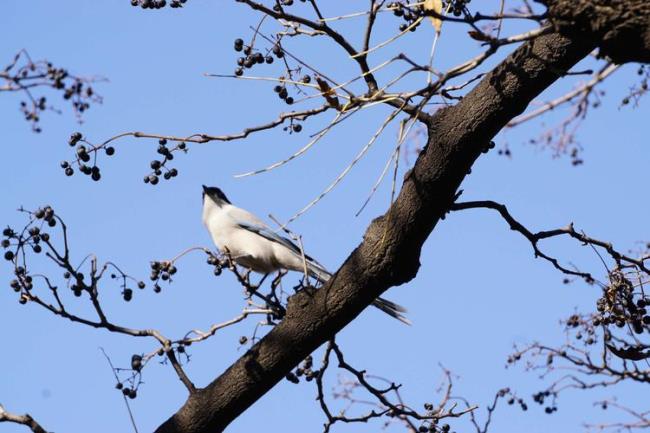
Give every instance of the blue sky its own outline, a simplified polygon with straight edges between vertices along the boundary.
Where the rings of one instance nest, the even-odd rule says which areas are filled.
[[[181,135],[197,132],[234,133],[249,125],[268,122],[286,108],[272,91],[272,84],[205,77],[204,73],[233,73],[236,57],[231,44],[236,37],[249,38],[256,19],[246,8],[233,2],[192,1],[182,10],[141,11],[124,0],[58,2],[5,0],[0,21],[0,59],[6,63],[20,48],[79,74],[105,76],[110,81],[96,86],[106,101],[90,109],[81,127],[57,95],[50,97],[64,112],[44,114],[41,134],[33,134],[18,110],[19,96],[3,94],[0,101],[5,160],[1,174],[0,224],[23,223],[15,208],[51,205],[68,222],[73,254],[79,259],[91,252],[117,263],[136,277],[147,279],[149,260],[169,258],[191,245],[212,246],[200,219],[200,184],[220,185],[234,203],[265,217],[270,214],[284,221],[318,194],[344,169],[389,113],[383,106],[357,114],[303,156],[276,171],[237,180],[232,175],[264,166],[288,156],[308,141],[308,136],[324,126],[326,119],[307,122],[299,135],[274,130],[239,141],[191,146],[189,153],[174,160],[180,176],[153,187],[141,182],[158,145],[152,140],[122,139],[112,160],[102,160],[103,181],[95,183],[83,176],[64,177],[58,161],[72,157],[66,139],[76,129],[95,142],[128,130]],[[418,277],[410,283],[390,290],[385,296],[407,307],[414,326],[406,327],[369,308],[337,337],[349,363],[403,384],[403,397],[417,406],[436,401],[442,365],[458,375],[455,393],[484,407],[500,387],[509,386],[526,398],[543,386],[533,373],[503,368],[513,345],[536,341],[560,345],[564,338],[557,320],[580,308],[591,308],[600,293],[581,283],[566,286],[549,264],[533,258],[530,246],[491,211],[473,210],[451,215],[439,224],[424,247]],[[497,149],[507,144],[514,155],[510,160],[493,152],[481,158],[462,186],[464,199],[490,199],[508,204],[510,211],[533,230],[553,228],[572,222],[592,236],[612,241],[622,249],[633,248],[637,241],[650,239],[644,184],[650,150],[647,144],[647,100],[636,109],[618,106],[637,77],[634,64],[612,75],[602,107],[592,112],[579,131],[586,164],[573,168],[568,158],[552,158],[552,152],[526,143],[566,113],[558,113],[497,136]],[[0,363],[0,401],[10,412],[29,412],[47,428],[59,432],[128,431],[130,427],[124,404],[99,348],[104,348],[117,365],[127,366],[132,354],[153,350],[153,341],[131,339],[63,321],[32,305],[21,306],[8,285],[0,293],[0,325],[4,347]],[[128,304],[120,300],[119,288],[107,282],[101,296],[112,321],[134,327],[153,327],[172,337],[236,316],[244,305],[241,290],[229,274],[215,279],[199,254],[181,260],[176,281],[157,295],[149,287]],[[290,227],[302,235],[308,253],[334,271],[360,241],[370,220],[384,212],[390,200],[390,182],[384,183],[363,214],[355,216],[395,145],[396,128],[391,127],[338,187]],[[495,414],[494,432],[577,431],[585,420],[615,419],[613,413],[594,412],[591,403],[599,397],[617,395],[622,403],[640,401],[641,389],[627,387],[590,395],[570,391],[559,398],[559,412],[549,417],[535,404],[526,414],[513,407],[503,407]],[[316,403],[314,385],[282,382],[232,424],[230,432],[248,432],[263,425],[267,430],[318,431],[325,420]],[[145,372],[145,382],[132,406],[140,431],[151,431],[183,403],[186,393],[169,366],[150,365]],[[208,383],[245,351],[237,342],[241,335],[252,335],[255,319],[228,329],[207,342],[192,347],[187,372],[199,387]],[[313,40],[292,42],[289,49],[341,80],[355,76],[353,64],[333,46]],[[435,61],[440,69],[459,63],[478,49],[460,30],[445,25]],[[605,271],[592,251],[566,241],[548,242],[548,250],[599,275]],[[403,50],[425,62],[433,30],[425,27],[392,49]],[[335,431],[376,432],[380,424],[336,425]],[[399,23],[390,19],[376,34],[376,43],[386,38]],[[551,88],[546,97],[560,94],[575,82],[574,78]],[[69,307],[89,314],[88,305],[72,297]],[[12,279],[10,266],[0,265],[1,284]],[[391,57],[389,50],[370,57],[373,65]],[[359,22],[346,22],[338,28],[355,34]],[[279,75],[277,68],[264,66],[252,73]],[[423,76],[405,81],[405,87],[423,83]],[[0,424],[0,433],[18,431],[14,426]],[[393,67],[379,76],[384,80],[399,69]],[[329,384],[335,385],[338,372],[331,371]],[[465,432],[467,425],[460,421],[453,428]],[[401,159],[401,174],[409,165]]]

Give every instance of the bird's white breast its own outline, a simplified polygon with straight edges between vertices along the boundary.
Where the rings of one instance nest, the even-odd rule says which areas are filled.
[[[228,204],[218,206],[207,197],[203,209],[203,221],[217,247],[223,252],[227,249],[232,259],[239,264],[260,273],[267,273],[272,272],[280,268],[275,252],[274,243],[256,234],[242,228],[238,225],[238,221],[242,221],[263,226],[263,222],[248,212]]]

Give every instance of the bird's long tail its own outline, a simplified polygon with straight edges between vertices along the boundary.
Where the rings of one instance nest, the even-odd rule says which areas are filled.
[[[405,308],[395,303],[384,298],[379,297],[374,300],[372,305],[394,318],[408,325],[412,324],[404,315],[407,311]],[[314,261],[307,261],[307,266],[309,274],[322,283],[328,282],[332,275],[318,263]]]

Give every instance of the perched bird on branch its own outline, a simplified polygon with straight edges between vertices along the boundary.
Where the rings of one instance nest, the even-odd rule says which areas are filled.
[[[214,242],[221,252],[227,252],[235,263],[258,273],[267,274],[284,269],[300,272],[305,272],[324,284],[332,275],[320,264],[302,251],[291,239],[279,235],[268,227],[263,221],[251,213],[232,204],[220,188],[203,185],[203,206],[202,219]],[[404,308],[392,302],[382,298],[378,298],[372,303],[375,307],[406,324],[411,323],[401,314],[407,312]]]

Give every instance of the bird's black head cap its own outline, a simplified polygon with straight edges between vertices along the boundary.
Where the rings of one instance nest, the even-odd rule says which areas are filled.
[[[203,185],[203,198],[206,195],[212,199],[217,205],[219,205],[224,202],[230,204],[231,203],[221,189],[217,187],[210,187]]]

